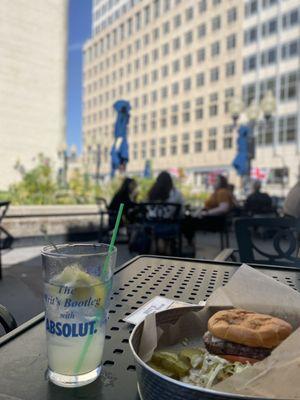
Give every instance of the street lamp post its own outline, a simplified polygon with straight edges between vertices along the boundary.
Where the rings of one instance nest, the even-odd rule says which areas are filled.
[[[66,145],[65,141],[62,141],[60,145],[58,150],[59,154],[59,157],[62,161],[62,170],[61,168],[62,173],[60,174],[62,186],[66,188],[67,186],[67,181],[68,163],[67,144]]]
[[[95,150],[96,160],[96,173],[95,177],[96,179],[96,183],[97,187],[99,185],[100,175],[101,156],[101,145],[99,144],[98,143]]]
[[[260,108],[254,101],[245,111],[247,119],[247,125],[249,129],[248,142],[247,167],[247,173],[244,178],[244,183],[243,185],[246,193],[250,190],[251,177],[251,163],[255,156],[255,135],[254,133],[256,124],[260,119],[262,114],[267,124],[269,122],[275,110],[276,106],[276,102],[274,97],[271,91],[267,91],[260,104]],[[237,122],[241,115],[244,108],[242,101],[238,98],[233,98],[229,105],[229,110],[235,127],[237,126]]]

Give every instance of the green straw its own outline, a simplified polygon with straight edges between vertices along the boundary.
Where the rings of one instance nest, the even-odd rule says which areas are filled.
[[[113,251],[120,224],[123,211],[124,207],[124,203],[121,203],[119,208],[118,213],[111,240],[109,246],[108,253],[105,260],[103,270],[103,274],[105,277],[109,263],[112,251]],[[75,369],[75,374],[78,374],[83,364],[86,353],[87,353],[93,338],[93,335],[88,335],[87,339],[83,347],[79,357],[78,362]],[[96,314],[96,321],[99,319],[102,313],[99,309]]]

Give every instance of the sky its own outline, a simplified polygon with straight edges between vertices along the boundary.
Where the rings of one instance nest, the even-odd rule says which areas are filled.
[[[92,0],[70,0],[69,5],[68,43],[67,94],[67,142],[70,147],[74,143],[81,152],[82,144],[82,111],[81,107],[82,85],[82,47],[87,38],[91,38],[91,16]]]

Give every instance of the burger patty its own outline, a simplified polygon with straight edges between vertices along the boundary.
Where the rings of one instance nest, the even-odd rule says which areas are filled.
[[[203,339],[206,349],[211,353],[218,355],[233,355],[253,358],[258,360],[262,360],[271,354],[271,350],[270,349],[254,347],[250,347],[245,345],[235,343],[214,337],[209,331],[204,334]]]

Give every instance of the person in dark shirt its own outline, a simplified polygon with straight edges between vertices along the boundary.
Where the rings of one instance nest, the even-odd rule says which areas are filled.
[[[111,201],[108,207],[108,210],[114,212],[118,213],[117,212],[121,203],[124,203],[124,210],[123,215],[127,218],[130,212],[130,211],[134,206],[136,204],[134,200],[135,200],[136,196],[137,183],[134,179],[126,177],[123,181],[121,186],[117,192],[116,192]]]
[[[269,213],[273,211],[272,206],[272,200],[270,196],[266,193],[261,192],[261,182],[259,181],[254,181],[253,186],[253,191],[248,197],[246,200],[245,207],[246,211],[253,213],[259,214],[262,213]]]

